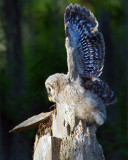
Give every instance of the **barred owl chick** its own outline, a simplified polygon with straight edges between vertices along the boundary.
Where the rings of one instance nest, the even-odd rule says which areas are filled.
[[[86,120],[87,123],[95,123],[99,125],[103,124],[106,117],[106,110],[105,105],[109,105],[116,102],[116,98],[114,93],[107,84],[98,78],[101,75],[104,64],[105,51],[105,47],[103,38],[102,34],[98,30],[98,23],[96,19],[92,13],[85,7],[81,8],[81,5],[74,5],[70,4],[66,9],[64,18],[66,39],[65,44],[67,52],[68,71],[67,75],[63,74],[56,74],[51,76],[47,79],[45,83],[50,101],[53,101],[66,107],[74,107],[76,115],[78,118]]]
[[[98,31],[98,23],[96,19],[90,10],[89,10],[85,7],[81,8],[81,6],[77,4],[73,6],[71,3],[66,9],[64,19],[65,24],[66,44],[67,53],[68,73],[68,77],[73,81],[77,82],[86,89],[92,91],[102,100],[105,105],[109,105],[114,103],[118,100],[117,99],[114,93],[109,87],[106,83],[98,78],[101,74],[104,66],[105,50],[105,46],[103,37],[101,32]]]
[[[91,92],[88,90],[86,90],[77,83],[73,83],[69,80],[67,75],[58,73],[51,76],[46,80],[45,84],[47,91],[49,100],[55,102],[64,106],[66,111],[66,107],[74,108],[75,112],[77,118],[85,120],[87,124],[93,124],[95,123],[99,125],[103,124],[104,121],[106,117],[106,113],[104,104],[103,103],[97,96],[97,95],[92,92]]]

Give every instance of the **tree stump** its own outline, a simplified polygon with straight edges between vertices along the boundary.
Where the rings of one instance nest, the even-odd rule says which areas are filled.
[[[96,126],[91,126],[87,125],[85,121],[76,118],[74,108],[67,107],[61,106],[56,106],[55,110],[49,118],[49,122],[41,124],[37,133],[35,140],[34,149],[33,160],[103,160],[105,159],[103,153],[103,151],[101,145],[97,142],[96,135]]]
[[[33,160],[103,160],[105,159],[103,153],[102,147],[101,146],[97,141],[96,137],[96,133],[97,127],[94,125],[87,125],[85,121],[76,118],[74,108],[56,105],[56,109],[53,111],[36,115],[28,119],[21,123],[17,126],[13,128],[10,132],[16,132],[33,128],[39,126],[38,132],[37,133],[35,137]]]

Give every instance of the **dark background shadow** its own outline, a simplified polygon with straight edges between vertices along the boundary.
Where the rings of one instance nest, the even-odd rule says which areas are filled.
[[[91,0],[55,0],[1,0],[0,3],[1,12],[0,33],[0,109],[1,113],[0,120],[0,160],[27,160],[32,159],[34,136],[37,130],[30,130],[19,133],[9,134],[9,130],[19,123],[32,116],[39,113],[49,111],[50,104],[48,101],[44,83],[46,79],[49,75],[59,72],[67,73],[67,71],[64,28],[63,17],[66,6],[71,3],[75,4],[76,2],[89,8],[95,15],[99,23],[99,28],[104,36],[106,47],[106,55],[104,71],[101,78],[106,81],[116,94],[119,101],[114,105],[107,107],[108,118],[104,125],[99,128],[97,133],[98,139],[102,146],[103,147],[106,160],[121,159],[123,160],[128,158],[127,141],[126,137],[127,133],[127,107],[128,103],[127,96],[128,80],[127,82],[128,68],[127,64],[128,62],[127,56],[128,52],[128,0],[107,0],[103,1]]]

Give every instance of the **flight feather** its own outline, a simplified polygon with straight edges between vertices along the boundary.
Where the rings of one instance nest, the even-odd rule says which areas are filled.
[[[72,55],[75,62],[74,63],[75,67],[73,68],[77,70],[81,69],[80,70],[78,74],[82,75],[80,76],[82,77],[98,77],[102,73],[103,65],[104,67],[105,47],[104,42],[102,34],[98,31],[98,23],[96,19],[90,10],[89,10],[85,7],[81,8],[81,6],[76,4],[76,5],[73,6],[71,3],[66,9],[64,19],[65,23],[65,27],[66,37],[68,37],[69,41],[69,45],[71,45],[77,53],[77,55],[73,54]],[[78,58],[76,59],[73,57],[77,56]]]

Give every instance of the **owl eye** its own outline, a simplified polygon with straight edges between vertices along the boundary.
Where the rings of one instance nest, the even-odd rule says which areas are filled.
[[[51,88],[48,88],[48,91],[51,92]]]
[[[47,92],[50,93],[51,93],[52,88],[50,87],[52,86],[47,86]]]

